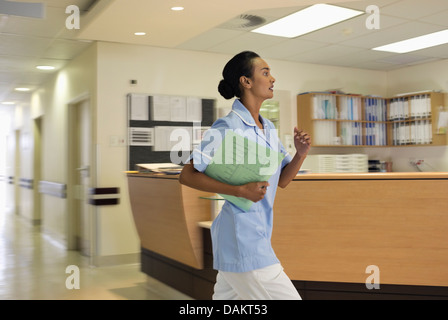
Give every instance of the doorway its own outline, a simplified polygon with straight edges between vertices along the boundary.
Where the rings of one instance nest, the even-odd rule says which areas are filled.
[[[14,169],[13,181],[14,207],[14,212],[16,215],[20,215],[21,211],[20,191],[20,187],[21,165],[21,151],[20,146],[21,138],[20,140],[21,134],[21,130],[15,130],[15,134],[14,155],[14,162],[13,171]]]
[[[93,162],[92,151],[92,126],[90,102],[88,97],[78,99],[69,105],[68,144],[68,182],[67,186],[68,214],[68,231],[67,244],[69,250],[77,250],[83,255],[92,257],[94,253],[94,238],[92,234],[95,229],[95,223],[93,209],[88,203],[88,193],[92,183],[92,176],[91,171]]]
[[[34,119],[33,128],[34,145],[33,156],[33,178],[35,182],[41,181],[42,173],[42,117]],[[33,219],[36,221],[40,221],[42,216],[41,215],[41,195],[38,188],[34,187],[33,190]]]

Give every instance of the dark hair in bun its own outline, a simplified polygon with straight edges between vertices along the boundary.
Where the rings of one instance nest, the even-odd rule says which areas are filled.
[[[236,97],[241,98],[240,79],[241,76],[245,76],[251,78],[253,74],[253,59],[257,58],[260,56],[254,52],[248,51],[244,51],[234,56],[225,66],[222,73],[224,79],[219,82],[218,89],[219,93],[226,99],[230,99],[236,96]]]

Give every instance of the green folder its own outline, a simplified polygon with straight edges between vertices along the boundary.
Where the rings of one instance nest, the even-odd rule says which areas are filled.
[[[277,170],[285,156],[281,153],[259,144],[245,137],[230,130],[228,130],[220,146],[215,153],[210,163],[206,169],[205,174],[219,181],[233,185],[242,185],[251,182],[268,181]],[[245,211],[249,210],[253,202],[245,198],[222,194],[219,195],[231,202]]]

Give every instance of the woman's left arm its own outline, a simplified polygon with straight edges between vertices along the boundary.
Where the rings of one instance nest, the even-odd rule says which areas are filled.
[[[310,149],[311,145],[311,138],[309,134],[305,132],[301,131],[294,127],[294,144],[296,149],[296,153],[290,163],[284,167],[281,173],[278,184],[281,188],[285,188],[292,180],[297,174]]]

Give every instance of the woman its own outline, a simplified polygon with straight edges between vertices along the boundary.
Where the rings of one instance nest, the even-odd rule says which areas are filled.
[[[223,79],[219,84],[218,89],[223,98],[230,99],[236,96],[231,112],[225,117],[218,119],[205,134],[202,142],[192,153],[188,163],[184,166],[179,179],[182,184],[204,191],[246,198],[254,202],[247,212],[229,201],[225,202],[220,213],[213,223],[211,228],[214,262],[214,268],[218,270],[217,280],[214,289],[213,299],[223,300],[236,299],[300,299],[300,295],[284,272],[271,246],[271,240],[273,221],[273,205],[277,186],[285,188],[296,175],[310,148],[311,140],[307,133],[294,129],[294,142],[296,150],[294,158],[288,154],[278,138],[274,125],[268,120],[260,116],[259,111],[264,100],[273,98],[274,77],[270,73],[269,65],[254,52],[246,51],[238,54],[227,63],[223,71]],[[219,132],[223,138],[225,133],[229,129],[244,133],[247,138],[283,154],[284,158],[268,181],[256,181],[241,185],[235,185],[224,183],[207,176],[204,172],[213,158],[214,153],[220,144],[216,140],[216,134],[211,138],[209,132]]]

